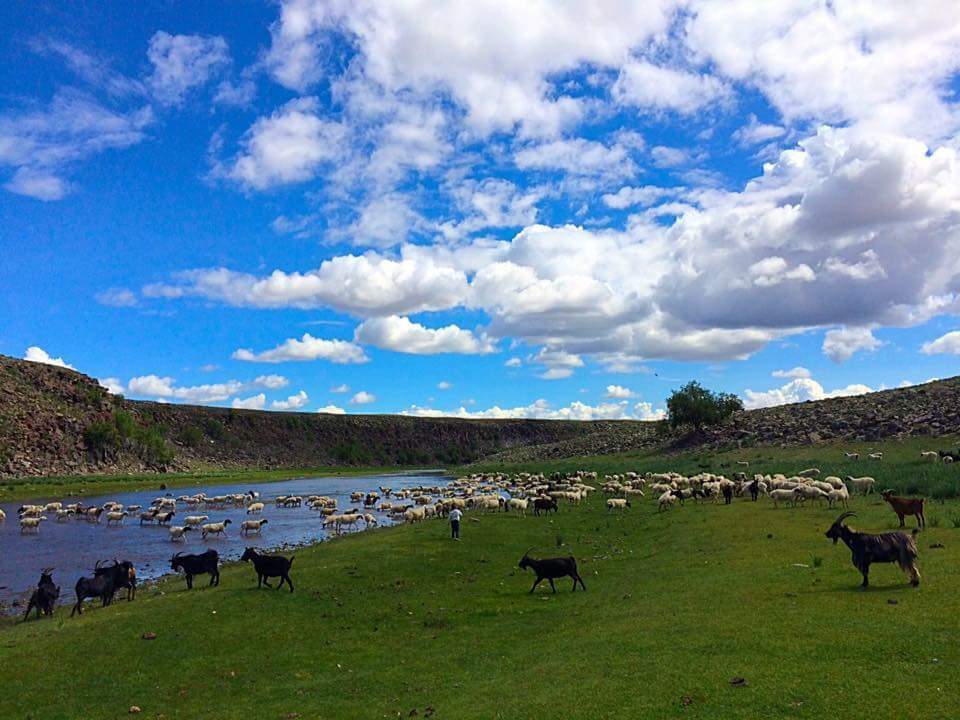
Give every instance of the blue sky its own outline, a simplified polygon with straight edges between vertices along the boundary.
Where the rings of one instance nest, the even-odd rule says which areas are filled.
[[[868,391],[957,374],[960,251],[960,19],[948,1],[874,7],[860,2],[599,2],[579,7],[543,2],[246,1],[189,6],[14,2],[0,6],[0,205],[0,353],[73,366],[130,397],[281,410],[581,418],[658,418],[669,391],[690,379],[742,396],[750,407]]]

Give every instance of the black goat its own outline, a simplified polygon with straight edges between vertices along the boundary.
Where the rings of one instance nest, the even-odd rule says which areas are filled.
[[[201,554],[185,554],[181,552],[176,553],[171,559],[171,567],[174,572],[183,571],[186,578],[187,590],[193,589],[193,576],[204,574],[211,575],[209,586],[219,585],[219,557],[216,550],[211,549]]]
[[[519,562],[519,567],[523,569],[532,568],[536,574],[536,579],[529,592],[533,593],[539,583],[545,579],[549,580],[552,590],[556,594],[556,588],[554,582],[555,578],[569,577],[573,578],[573,592],[579,582],[583,590],[587,590],[577,570],[576,562],[574,557],[535,559],[528,557],[529,549]]]
[[[760,490],[759,487],[759,480],[754,480],[749,484],[748,488],[753,502],[757,502]]]
[[[295,557],[288,558],[281,556],[274,556],[261,554],[253,548],[247,547],[241,557],[241,561],[251,561],[258,576],[258,588],[265,584],[268,588],[272,588],[267,579],[278,576],[281,580],[275,589],[280,589],[285,581],[288,585],[291,593],[295,590],[289,575],[289,571]]]
[[[825,535],[835,543],[842,539],[852,553],[852,563],[862,573],[863,579],[861,587],[867,588],[870,565],[874,563],[897,563],[903,571],[910,576],[911,583],[915,588],[920,582],[920,575],[916,567],[918,552],[915,537],[917,530],[913,530],[913,536],[903,532],[891,532],[879,534],[871,534],[854,531],[843,524],[845,519],[856,514],[849,511],[840,515]]]
[[[540,497],[534,499],[533,506],[535,516],[540,516],[541,511],[546,512],[552,511],[557,514],[558,510],[558,506],[556,500],[552,498],[538,498]]]
[[[76,602],[71,612],[71,618],[76,613],[82,614],[83,601],[88,598],[99,598],[104,608],[112,602],[115,591],[113,573],[99,573],[99,560],[93,577],[80,577],[75,586]]]
[[[130,561],[121,561],[114,559],[113,565],[104,567],[98,562],[95,568],[95,576],[108,575],[112,577],[114,592],[115,593],[122,588],[127,588],[127,600],[131,601],[135,598],[137,577],[135,569],[133,565]]]
[[[23,619],[26,620],[33,609],[36,609],[36,618],[39,619],[42,611],[45,616],[52,616],[56,602],[59,597],[60,592],[60,588],[53,583],[52,574],[53,568],[45,568],[41,570],[41,575],[36,589],[32,593]]]

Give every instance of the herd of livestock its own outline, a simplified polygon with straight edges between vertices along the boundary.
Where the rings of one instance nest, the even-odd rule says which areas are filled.
[[[317,513],[324,528],[339,533],[378,525],[377,514],[410,524],[448,515],[454,508],[464,512],[511,512],[521,517],[558,512],[561,505],[576,506],[598,489],[606,496],[606,510],[623,512],[640,498],[648,497],[656,502],[658,513],[689,502],[731,503],[735,497],[769,498],[774,507],[820,503],[847,508],[851,494],[871,495],[877,483],[873,477],[823,476],[819,468],[809,468],[793,475],[732,473],[732,477],[705,472],[689,475],[673,472],[639,474],[634,472],[600,476],[596,472],[491,474],[473,475],[456,479],[443,486],[394,489],[381,486],[378,492],[350,492],[351,508],[341,510],[335,497],[316,495],[280,495],[269,501],[276,510],[304,508]],[[209,513],[228,508],[244,508],[248,518],[240,522],[240,534],[261,534],[269,519],[262,516],[268,505],[255,490],[240,494],[209,496],[204,494],[158,497],[147,508],[110,502],[88,507],[76,502],[21,506],[19,513],[21,532],[36,532],[49,515],[63,523],[75,518],[98,524],[105,517],[107,525],[122,525],[127,517],[136,517],[140,524],[166,525],[172,542],[182,542],[188,532],[199,532],[205,540],[226,534],[230,519],[211,522]],[[895,562],[918,584],[916,533],[895,532],[871,535],[850,530],[844,523],[854,512],[844,512],[825,534],[836,543],[841,539],[851,549],[853,562],[867,586],[870,564],[880,562]],[[106,607],[118,592],[126,589],[128,601],[135,597],[137,577],[133,562],[116,560],[111,564],[97,563],[92,576],[80,578],[75,585],[76,601],[72,613],[81,613],[84,599],[97,598]],[[210,575],[210,586],[219,585],[220,554],[211,548],[200,554],[176,553],[170,560],[171,570],[184,574],[188,590],[192,589],[194,576]],[[572,577],[574,590],[581,581],[574,557],[534,559],[526,552],[520,562],[521,569],[532,569],[537,577],[530,593],[545,579],[555,591],[554,578]],[[260,587],[276,577],[293,592],[294,586],[289,574],[294,558],[265,554],[248,547],[240,560],[252,562]],[[25,612],[51,615],[60,593],[49,567],[44,569]],[[901,498],[886,490],[880,493],[904,525],[905,517],[915,517],[918,529],[924,527],[923,498]],[[184,513],[182,524],[173,524],[179,513]]]

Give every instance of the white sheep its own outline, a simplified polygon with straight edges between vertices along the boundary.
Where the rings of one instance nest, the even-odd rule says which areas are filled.
[[[947,455],[943,457],[943,463],[946,464],[950,464],[954,462],[954,458],[951,456]]]
[[[921,458],[927,460],[932,460],[935,464],[939,459],[939,453],[936,451],[921,451],[920,454]]]
[[[426,514],[423,507],[419,507],[417,508],[412,508],[408,509],[403,513],[404,521],[411,524],[425,520]]]
[[[127,511],[112,511],[107,513],[107,526],[110,526],[111,524],[118,525],[123,525],[124,518],[128,515]]]
[[[675,504],[676,500],[672,490],[668,490],[661,494],[658,499],[658,512],[673,506]]]
[[[617,509],[624,512],[627,507],[631,507],[628,500],[624,498],[611,498],[606,501],[608,512]]]
[[[169,526],[169,533],[171,541],[186,541],[185,533],[195,530],[195,528],[188,526]]]
[[[517,512],[521,517],[525,517],[529,502],[527,499],[511,498],[507,504],[509,509]]]
[[[186,526],[192,527],[195,529],[200,526],[209,519],[209,515],[200,515],[196,516],[187,516],[183,519]]]
[[[807,468],[796,474],[799,476],[808,478],[817,477],[821,474],[821,470],[818,468]]]
[[[6,520],[6,513],[1,508],[0,510],[0,522],[2,522]]]
[[[370,513],[366,513],[362,516],[364,521],[367,528],[378,525],[378,521],[374,515]]]
[[[246,520],[241,523],[241,529],[240,531],[241,535],[258,534],[258,535],[262,534],[262,527],[269,522],[265,517],[260,519],[252,520]]]
[[[260,502],[255,502],[250,504],[247,508],[247,514],[261,514],[264,508],[264,503]]]
[[[875,479],[869,476],[857,477],[847,476],[847,481],[851,483],[855,490],[860,490],[864,496],[871,493],[875,484]]]
[[[201,528],[202,532],[202,538],[206,539],[208,535],[226,535],[226,526],[232,522],[229,518],[221,522],[204,524]]]
[[[844,452],[845,455],[848,460],[859,460],[861,455],[857,452]]]
[[[775,509],[782,502],[795,506],[797,502],[798,498],[793,489],[785,489],[784,488],[772,490],[769,494],[769,496],[773,502]]]
[[[32,530],[36,533],[39,533],[39,529],[40,523],[46,519],[46,517],[41,516],[39,517],[22,517],[19,522],[20,526],[20,532],[25,534],[28,530]]]
[[[844,508],[848,508],[849,493],[845,485],[843,485],[839,488],[833,488],[828,493],[828,502],[831,509],[838,501]]]
[[[828,499],[828,493],[825,491],[812,485],[804,485],[795,488],[794,493],[806,500],[812,500],[819,501]]]
[[[868,454],[868,457],[873,460],[882,460],[884,456],[884,452],[876,452]]]
[[[828,476],[822,481],[828,484],[834,489],[838,489],[846,487],[843,482],[839,477],[835,476]]]
[[[356,527],[361,520],[363,520],[363,515],[360,513],[347,513],[339,515],[339,520],[336,526],[337,532],[340,532],[344,526]],[[424,517],[426,508],[422,507],[417,509],[421,511]]]

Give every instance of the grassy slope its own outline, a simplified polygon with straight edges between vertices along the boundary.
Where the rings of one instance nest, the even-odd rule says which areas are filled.
[[[0,662],[9,691],[0,693],[0,717],[121,717],[136,703],[147,717],[281,717],[328,718],[395,717],[434,707],[439,718],[646,717],[743,718],[768,717],[953,717],[960,651],[956,641],[958,628],[960,533],[948,519],[960,513],[960,505],[934,503],[927,517],[938,525],[921,535],[921,589],[909,589],[901,572],[887,565],[875,568],[873,591],[861,593],[846,548],[832,546],[822,535],[836,513],[827,509],[773,510],[768,503],[694,506],[658,514],[649,499],[621,516],[609,516],[596,495],[588,503],[549,519],[489,515],[465,522],[463,543],[448,542],[443,521],[376,531],[298,551],[294,575],[297,593],[257,591],[249,566],[227,567],[219,589],[184,592],[182,581],[166,581],[137,600],[77,618],[16,625],[0,632]],[[572,595],[565,580],[558,595],[526,595],[533,578],[514,569],[526,547],[576,554],[589,591]],[[859,527],[892,528],[890,510],[872,498],[855,500]],[[905,482],[918,471],[904,446],[902,465],[886,460],[883,470]],[[784,468],[805,460],[801,451],[778,452]],[[733,676],[747,677],[748,688],[729,687]],[[139,639],[147,630],[159,634],[155,641]],[[694,460],[673,459],[671,468]]]
[[[810,467],[819,467],[825,475],[875,477],[879,488],[888,487],[904,493],[923,494],[937,498],[960,498],[960,464],[946,465],[920,459],[920,451],[935,449],[957,449],[960,439],[953,437],[925,438],[920,437],[869,443],[824,444],[783,448],[755,447],[718,453],[702,450],[667,456],[654,449],[623,454],[563,459],[530,464],[477,464],[456,469],[461,473],[487,471],[517,472],[521,470],[550,472],[589,469],[612,474],[631,470],[639,472],[672,470],[688,474],[699,472],[705,464],[714,472],[730,475],[738,470],[753,473],[769,473],[782,472],[788,475]],[[884,452],[884,460],[880,462],[867,459],[867,452]],[[845,459],[845,452],[860,452],[862,460],[854,461]],[[736,466],[738,460],[749,461],[749,467]]]
[[[103,475],[29,477],[0,481],[0,503],[19,500],[56,499],[79,494],[91,495],[156,488],[163,484],[170,488],[204,484],[259,483],[280,481],[298,477],[347,476],[382,474],[398,471],[411,472],[416,469],[408,467],[322,467],[318,468],[287,468],[272,470],[210,470],[205,472],[125,475]]]

